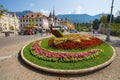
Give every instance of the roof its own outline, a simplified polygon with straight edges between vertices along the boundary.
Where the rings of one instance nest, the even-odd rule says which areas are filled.
[[[47,18],[47,16],[43,15],[43,14],[39,12],[37,13],[30,13],[26,14],[22,17],[23,19],[30,18]]]

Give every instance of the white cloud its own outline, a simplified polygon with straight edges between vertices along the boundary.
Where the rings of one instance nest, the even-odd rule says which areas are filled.
[[[50,13],[50,11],[43,9],[42,9],[39,11],[43,14],[48,16]]]
[[[81,7],[78,7],[76,8],[70,12],[68,13],[71,14],[81,14]]]
[[[28,6],[28,10],[30,10],[36,5],[34,3],[30,3]]]

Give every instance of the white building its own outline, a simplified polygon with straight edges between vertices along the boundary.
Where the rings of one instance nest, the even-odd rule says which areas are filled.
[[[8,31],[16,33],[19,29],[19,24],[20,26],[19,22],[19,19],[16,15],[15,13],[11,14],[5,12],[0,18],[0,31],[4,32]]]
[[[26,14],[22,17],[20,19],[20,29],[33,28],[44,28],[44,29],[48,28],[49,24],[47,17],[39,12],[37,13],[30,13]]]

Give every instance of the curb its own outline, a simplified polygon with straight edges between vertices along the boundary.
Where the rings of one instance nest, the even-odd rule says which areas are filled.
[[[113,56],[106,62],[102,64],[92,67],[83,69],[73,70],[64,70],[56,69],[48,68],[40,66],[37,65],[31,62],[24,57],[23,52],[24,48],[29,44],[25,45],[22,49],[20,53],[20,55],[23,61],[24,61],[31,66],[38,69],[39,70],[40,70],[52,73],[65,74],[82,74],[91,72],[99,70],[107,66],[112,63],[112,62],[114,59],[116,54],[114,48],[111,46],[113,50]]]

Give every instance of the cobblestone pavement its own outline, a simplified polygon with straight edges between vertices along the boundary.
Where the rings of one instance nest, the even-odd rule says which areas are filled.
[[[37,35],[36,36],[26,36],[22,37],[22,41],[17,35],[16,38],[17,38],[16,41],[18,38],[18,42],[14,42],[16,43],[14,45],[12,41],[11,41],[12,43],[10,44],[5,41],[7,39],[9,39],[10,38],[6,38],[5,40],[2,38],[0,38],[1,41],[0,42],[0,80],[120,80],[120,61],[119,63],[120,59],[120,38],[118,37],[111,37],[111,42],[108,43],[111,44],[114,48],[116,52],[117,55],[115,59],[112,63],[113,64],[111,64],[105,68],[95,72],[87,74],[81,75],[80,74],[74,75],[63,75],[47,73],[42,71],[37,70],[31,67],[23,62],[18,55],[18,54],[20,50],[27,42],[32,41],[36,39],[39,39],[42,38]],[[106,36],[104,35],[94,35],[97,37],[102,38],[100,39],[105,40]],[[4,46],[3,46],[3,42],[6,45]],[[11,42],[9,40],[7,41]],[[3,47],[1,47],[2,44]]]

